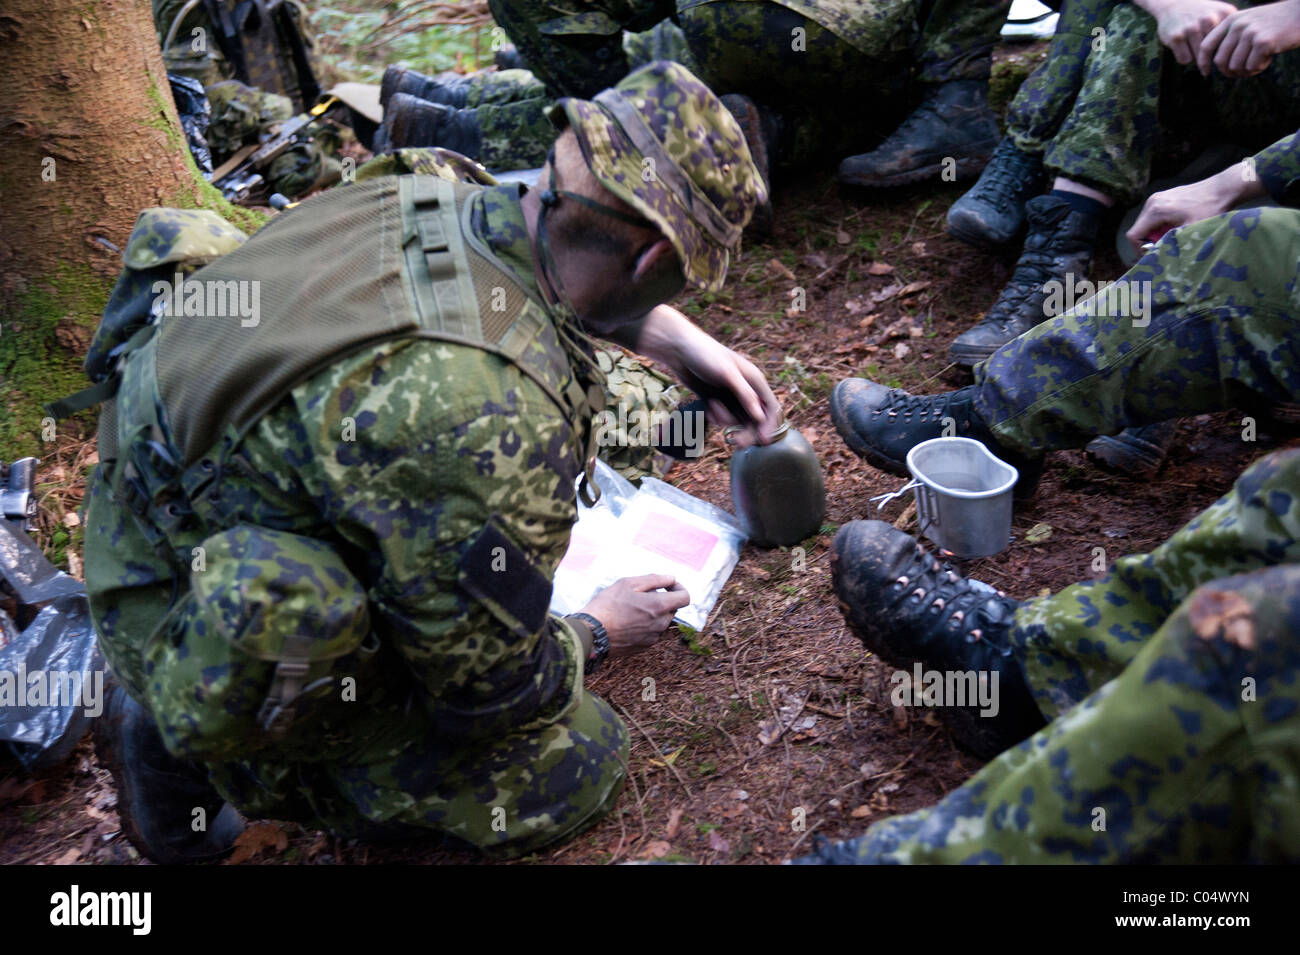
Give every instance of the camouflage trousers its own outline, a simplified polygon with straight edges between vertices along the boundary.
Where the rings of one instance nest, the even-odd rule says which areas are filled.
[[[1041,711],[1054,723],[1005,753],[934,807],[876,824],[852,847],[863,862],[1227,862],[1300,860],[1300,515],[1300,449],[1270,453],[1245,471],[1229,492],[1152,552],[1122,557],[1102,577],[1023,604],[1016,614],[1010,641]],[[1300,392],[1296,278],[1300,259],[1300,211],[1268,208],[1232,213],[1173,231],[1117,284],[1151,282],[1153,305],[1143,317],[1098,297],[1010,342],[977,369],[978,407],[1000,440],[1019,450],[1076,447],[1092,436],[1178,415],[1290,398]]]
[[[466,105],[481,132],[481,154],[475,158],[490,169],[498,171],[538,168],[543,164],[556,135],[555,129],[546,116],[546,111],[554,102],[547,92],[545,83],[529,70],[506,70],[481,73],[468,79]],[[670,59],[683,64],[693,71],[697,69],[680,30],[675,24],[665,21],[645,32],[622,34],[621,40],[630,70],[657,59]]]
[[[1090,52],[1099,42],[1098,30],[1104,31],[1110,12],[1118,0],[1064,0],[1060,7],[1058,23],[1048,49],[1047,57],[1022,84],[1008,107],[1005,119],[1007,135],[1020,150],[1031,153],[1043,154],[1068,117],[1081,87]]]
[[[1107,13],[1102,36],[1088,39],[1089,50],[1071,109],[1044,147],[1049,121],[1056,116],[1077,74],[1077,44],[1083,43],[1081,8],[1071,18],[1080,21],[1063,46],[1076,45],[1054,66],[1049,58],[1046,80],[1031,81],[1022,110],[1014,105],[1009,116],[1009,134],[1023,148],[1043,148],[1045,165],[1050,172],[1086,183],[1122,200],[1141,196],[1150,180],[1155,153],[1188,155],[1215,143],[1230,142],[1254,152],[1300,127],[1300,50],[1279,55],[1261,75],[1244,79],[1228,79],[1216,71],[1206,79],[1193,66],[1181,67],[1159,40],[1154,19],[1133,4],[1119,3]]]
[[[620,37],[622,28],[644,29],[644,25],[675,14],[694,62],[682,61],[719,94],[745,93],[789,116],[793,161],[802,161],[819,152],[833,158],[846,149],[862,147],[893,128],[911,107],[912,84],[988,78],[992,50],[1009,4],[1004,0],[984,0],[980,2],[896,0],[842,17],[843,5],[829,4],[820,15],[817,2],[781,4],[751,0],[609,0],[605,2],[573,5],[558,5],[546,0],[492,0],[492,12],[543,84],[556,95],[591,96],[621,79],[632,65]],[[843,105],[864,101],[891,106],[868,111]]]
[[[630,740],[621,720],[604,700],[584,690],[567,713],[541,729],[514,734],[472,746],[451,747],[429,731],[365,762],[327,763],[285,763],[273,760],[208,763],[209,777],[221,794],[250,818],[272,818],[324,827],[341,836],[380,840],[407,839],[438,833],[452,847],[473,847],[502,858],[514,857],[578,834],[610,811],[617,800],[626,776]]]
[[[1227,863],[1300,861],[1300,661],[1300,564],[1283,564],[1207,581],[1177,600],[1173,613],[1140,621],[1142,633],[1108,668],[1117,674],[1032,738],[1005,752],[933,807],[879,822],[850,846],[861,863]],[[1233,492],[1167,542],[1162,551],[1205,550],[1198,542],[1215,529],[1244,547],[1290,542],[1292,561],[1300,522],[1300,451],[1263,459],[1243,475]],[[1122,614],[1099,602],[1090,633],[1106,646],[1109,617]],[[1234,516],[1251,518],[1256,533],[1226,531]],[[1034,602],[1033,608],[1055,605],[1060,595]],[[1110,596],[1103,583],[1093,596],[1103,601]]]

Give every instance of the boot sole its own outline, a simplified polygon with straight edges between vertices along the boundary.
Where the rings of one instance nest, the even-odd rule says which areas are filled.
[[[886,188],[913,184],[941,176],[943,169],[942,162],[888,177],[871,179],[840,176],[839,181],[845,185],[867,188]],[[956,166],[957,180],[977,176],[987,164],[991,155],[991,151],[984,159],[969,158],[958,160]]]
[[[972,367],[987,359],[997,351],[999,347],[960,345],[955,343],[949,347],[949,357],[952,362],[963,366]]]
[[[1092,460],[1110,470],[1124,474],[1134,478],[1147,478],[1158,472],[1165,459],[1164,454],[1156,458],[1142,450],[1112,436],[1100,436],[1088,444],[1085,451]]]
[[[948,235],[964,243],[982,250],[994,252],[1003,250],[1015,240],[1018,235],[1024,231],[1023,227],[1015,233],[1003,238],[994,238],[988,234],[968,229],[948,222],[945,230]]]

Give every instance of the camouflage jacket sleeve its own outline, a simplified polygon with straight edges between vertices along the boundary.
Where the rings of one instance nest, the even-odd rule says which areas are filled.
[[[1294,189],[1288,191],[1288,186],[1300,177],[1300,131],[1284,138],[1256,154],[1255,159],[1256,172],[1269,195],[1281,204],[1293,206],[1300,204],[1300,198]]]
[[[293,392],[291,414],[308,432],[300,437],[307,452],[295,470],[323,518],[368,566],[372,623],[381,640],[398,651],[441,734],[452,736],[497,735],[554,721],[575,705],[582,687],[582,649],[576,630],[548,613],[554,569],[563,555],[576,514],[573,485],[581,463],[570,442],[571,429],[542,390],[500,358],[470,347],[424,341],[393,343],[337,364]]]

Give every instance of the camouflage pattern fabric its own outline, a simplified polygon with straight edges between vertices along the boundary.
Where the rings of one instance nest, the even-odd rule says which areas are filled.
[[[495,21],[517,48],[530,69],[545,86],[552,98],[568,96],[590,98],[615,85],[628,74],[630,66],[623,44],[623,31],[647,31],[673,14],[676,0],[579,0],[561,3],[554,0],[488,0]]]
[[[1025,603],[1016,612],[1009,639],[1041,711],[1054,723],[1000,757],[932,808],[879,822],[848,848],[860,862],[1018,862],[1227,863],[1300,861],[1300,761],[1293,741],[1300,730],[1300,449],[1271,453],[1247,469],[1229,492],[1150,553],[1120,557],[1104,576]],[[1300,390],[1300,354],[1296,325],[1300,210],[1269,209],[1235,212],[1172,231],[1118,283],[1122,290],[1149,281],[1155,297],[1148,325],[1099,299],[1045,323],[1005,346],[977,370],[977,406],[999,439],[1018,451],[1080,446],[1096,434],[1186,414],[1293,398]]]
[[[944,0],[928,5],[915,0],[789,0],[780,4],[758,0],[683,0],[556,4],[546,0],[492,0],[493,13],[543,84],[557,96],[592,96],[627,73],[629,60],[618,39],[623,29],[637,29],[675,13],[693,61],[686,65],[718,93],[743,93],[785,113],[792,126],[789,162],[797,162],[867,146],[873,137],[891,131],[915,103],[911,83],[937,83],[959,79],[988,79],[992,50],[1008,7],[1007,0]],[[874,111],[855,111],[849,123],[836,104],[860,99],[880,106]]]
[[[250,816],[308,820],[360,835],[430,831],[503,855],[516,855],[574,834],[612,807],[626,774],[628,733],[606,704],[583,691],[583,645],[573,625],[548,614],[552,578],[576,518],[575,479],[582,472],[591,419],[565,413],[550,396],[585,390],[592,378],[562,339],[563,311],[542,308],[518,186],[499,186],[473,192],[463,223],[519,281],[541,331],[530,341],[568,376],[542,386],[516,365],[473,345],[423,339],[388,340],[336,361],[292,388],[243,434],[229,427],[217,445],[177,476],[178,442],[149,373],[173,317],[127,358],[116,400],[104,410],[109,432],[123,436],[118,449],[105,444],[88,490],[86,572],[92,614],[102,648],[119,680],[169,728],[169,745],[201,756],[219,792]],[[265,595],[263,605],[316,592],[341,634],[355,635],[355,594],[365,592],[373,644],[331,639],[330,683],[287,688],[282,696],[325,692],[329,700],[313,698],[282,740],[245,732],[223,736],[219,725],[246,723],[266,672],[210,640],[212,630],[248,632],[256,645],[286,634],[281,624],[259,629],[232,610],[235,580]],[[722,132],[730,114],[692,90],[642,84],[628,78],[648,121],[678,148],[664,172],[716,189],[729,180],[742,195],[719,201],[743,225],[753,202],[743,146]],[[146,268],[159,268],[181,241],[203,250],[224,237],[206,234],[207,221],[159,218],[140,238]],[[216,268],[275,246],[275,223],[217,262]],[[321,216],[319,228],[329,233],[329,205],[358,186],[314,198],[288,215]],[[628,365],[616,399],[653,394],[659,383]],[[124,291],[102,327],[125,330],[142,302]],[[690,117],[714,136],[707,144],[689,143],[662,113]],[[208,595],[209,609],[185,604],[187,590]],[[313,560],[312,547],[329,548],[337,560]],[[629,153],[607,156],[612,165],[640,162]]]
[[[234,71],[221,53],[204,7],[200,4],[188,12],[175,32],[172,44],[162,50],[163,60],[168,72],[190,77],[207,86],[232,77]],[[185,5],[186,0],[152,0],[153,18],[160,46],[164,44],[175,18]]]
[[[1006,133],[1018,148],[1027,153],[1042,155],[1065,122],[1080,90],[1090,54],[1102,38],[1095,31],[1104,31],[1111,11],[1119,0],[1064,0],[1060,8],[1058,22],[1045,59],[1023,83],[1008,107],[1005,119]]]
[[[1068,116],[1046,150],[1045,165],[1050,172],[1087,183],[1121,199],[1137,198],[1149,183],[1156,147],[1167,153],[1173,142],[1187,143],[1189,152],[1217,142],[1231,142],[1255,150],[1300,126],[1300,50],[1280,54],[1260,76],[1243,79],[1225,78],[1216,71],[1206,79],[1192,66],[1180,67],[1159,41],[1154,19],[1132,4],[1119,4],[1111,10],[1105,26],[1104,49],[1090,51],[1078,95]]]
[[[1080,447],[1097,434],[1114,434],[1126,427],[1227,408],[1276,403],[1300,394],[1300,355],[1295,316],[1300,303],[1295,292],[1300,259],[1300,211],[1281,208],[1244,209],[1173,230],[1105,293],[1045,322],[999,349],[975,373],[979,390],[974,405],[1001,443],[1016,451]],[[1149,309],[1140,315],[1137,307],[1149,297]]]
[[[1300,565],[1288,564],[1208,581],[1191,592],[1168,617],[1153,616],[1122,671],[1046,728],[1003,754],[933,807],[879,822],[846,848],[859,863],[1019,863],[1228,864],[1300,862],[1300,804],[1294,797],[1300,771],[1294,739],[1300,730]],[[1225,507],[1277,509],[1256,498],[1263,489],[1285,497],[1276,529],[1289,535],[1292,547],[1298,530],[1296,493],[1300,488],[1300,452],[1264,459],[1243,475]],[[1189,527],[1164,546],[1193,545],[1197,529]],[[1102,608],[1093,633],[1102,633],[1107,611]],[[1277,538],[1272,532],[1253,543],[1267,546]]]
[[[1234,212],[1174,230],[1103,295],[1041,325],[1003,347],[977,369],[977,408],[1000,441],[1017,450],[1079,447],[1095,435],[1115,433],[1125,427],[1233,407],[1258,408],[1300,395],[1300,352],[1296,324],[1300,242],[1300,210],[1268,208]],[[1023,608],[1016,618],[1025,635],[1026,667],[1044,713],[1059,713],[1091,691],[1126,663],[1150,631],[1149,618],[1171,612],[1196,583],[1248,569],[1266,552],[1270,563],[1297,559],[1296,543],[1280,537],[1266,544],[1262,535],[1287,513],[1267,506],[1268,496],[1214,505],[1179,541],[1146,556],[1121,558],[1102,582],[1078,584],[1048,601]],[[1150,289],[1151,309],[1135,323],[1130,297]],[[1034,651],[1043,628],[1052,632],[1050,653]]]

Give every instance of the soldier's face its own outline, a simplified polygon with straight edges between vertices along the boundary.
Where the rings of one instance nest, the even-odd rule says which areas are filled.
[[[630,247],[628,255],[614,257],[604,256],[586,263],[574,262],[577,268],[585,271],[586,281],[578,281],[579,290],[573,296],[573,305],[588,330],[595,335],[609,335],[624,325],[636,321],[652,308],[676,297],[686,285],[679,257],[669,241],[658,233],[648,233],[649,239],[643,245]]]

